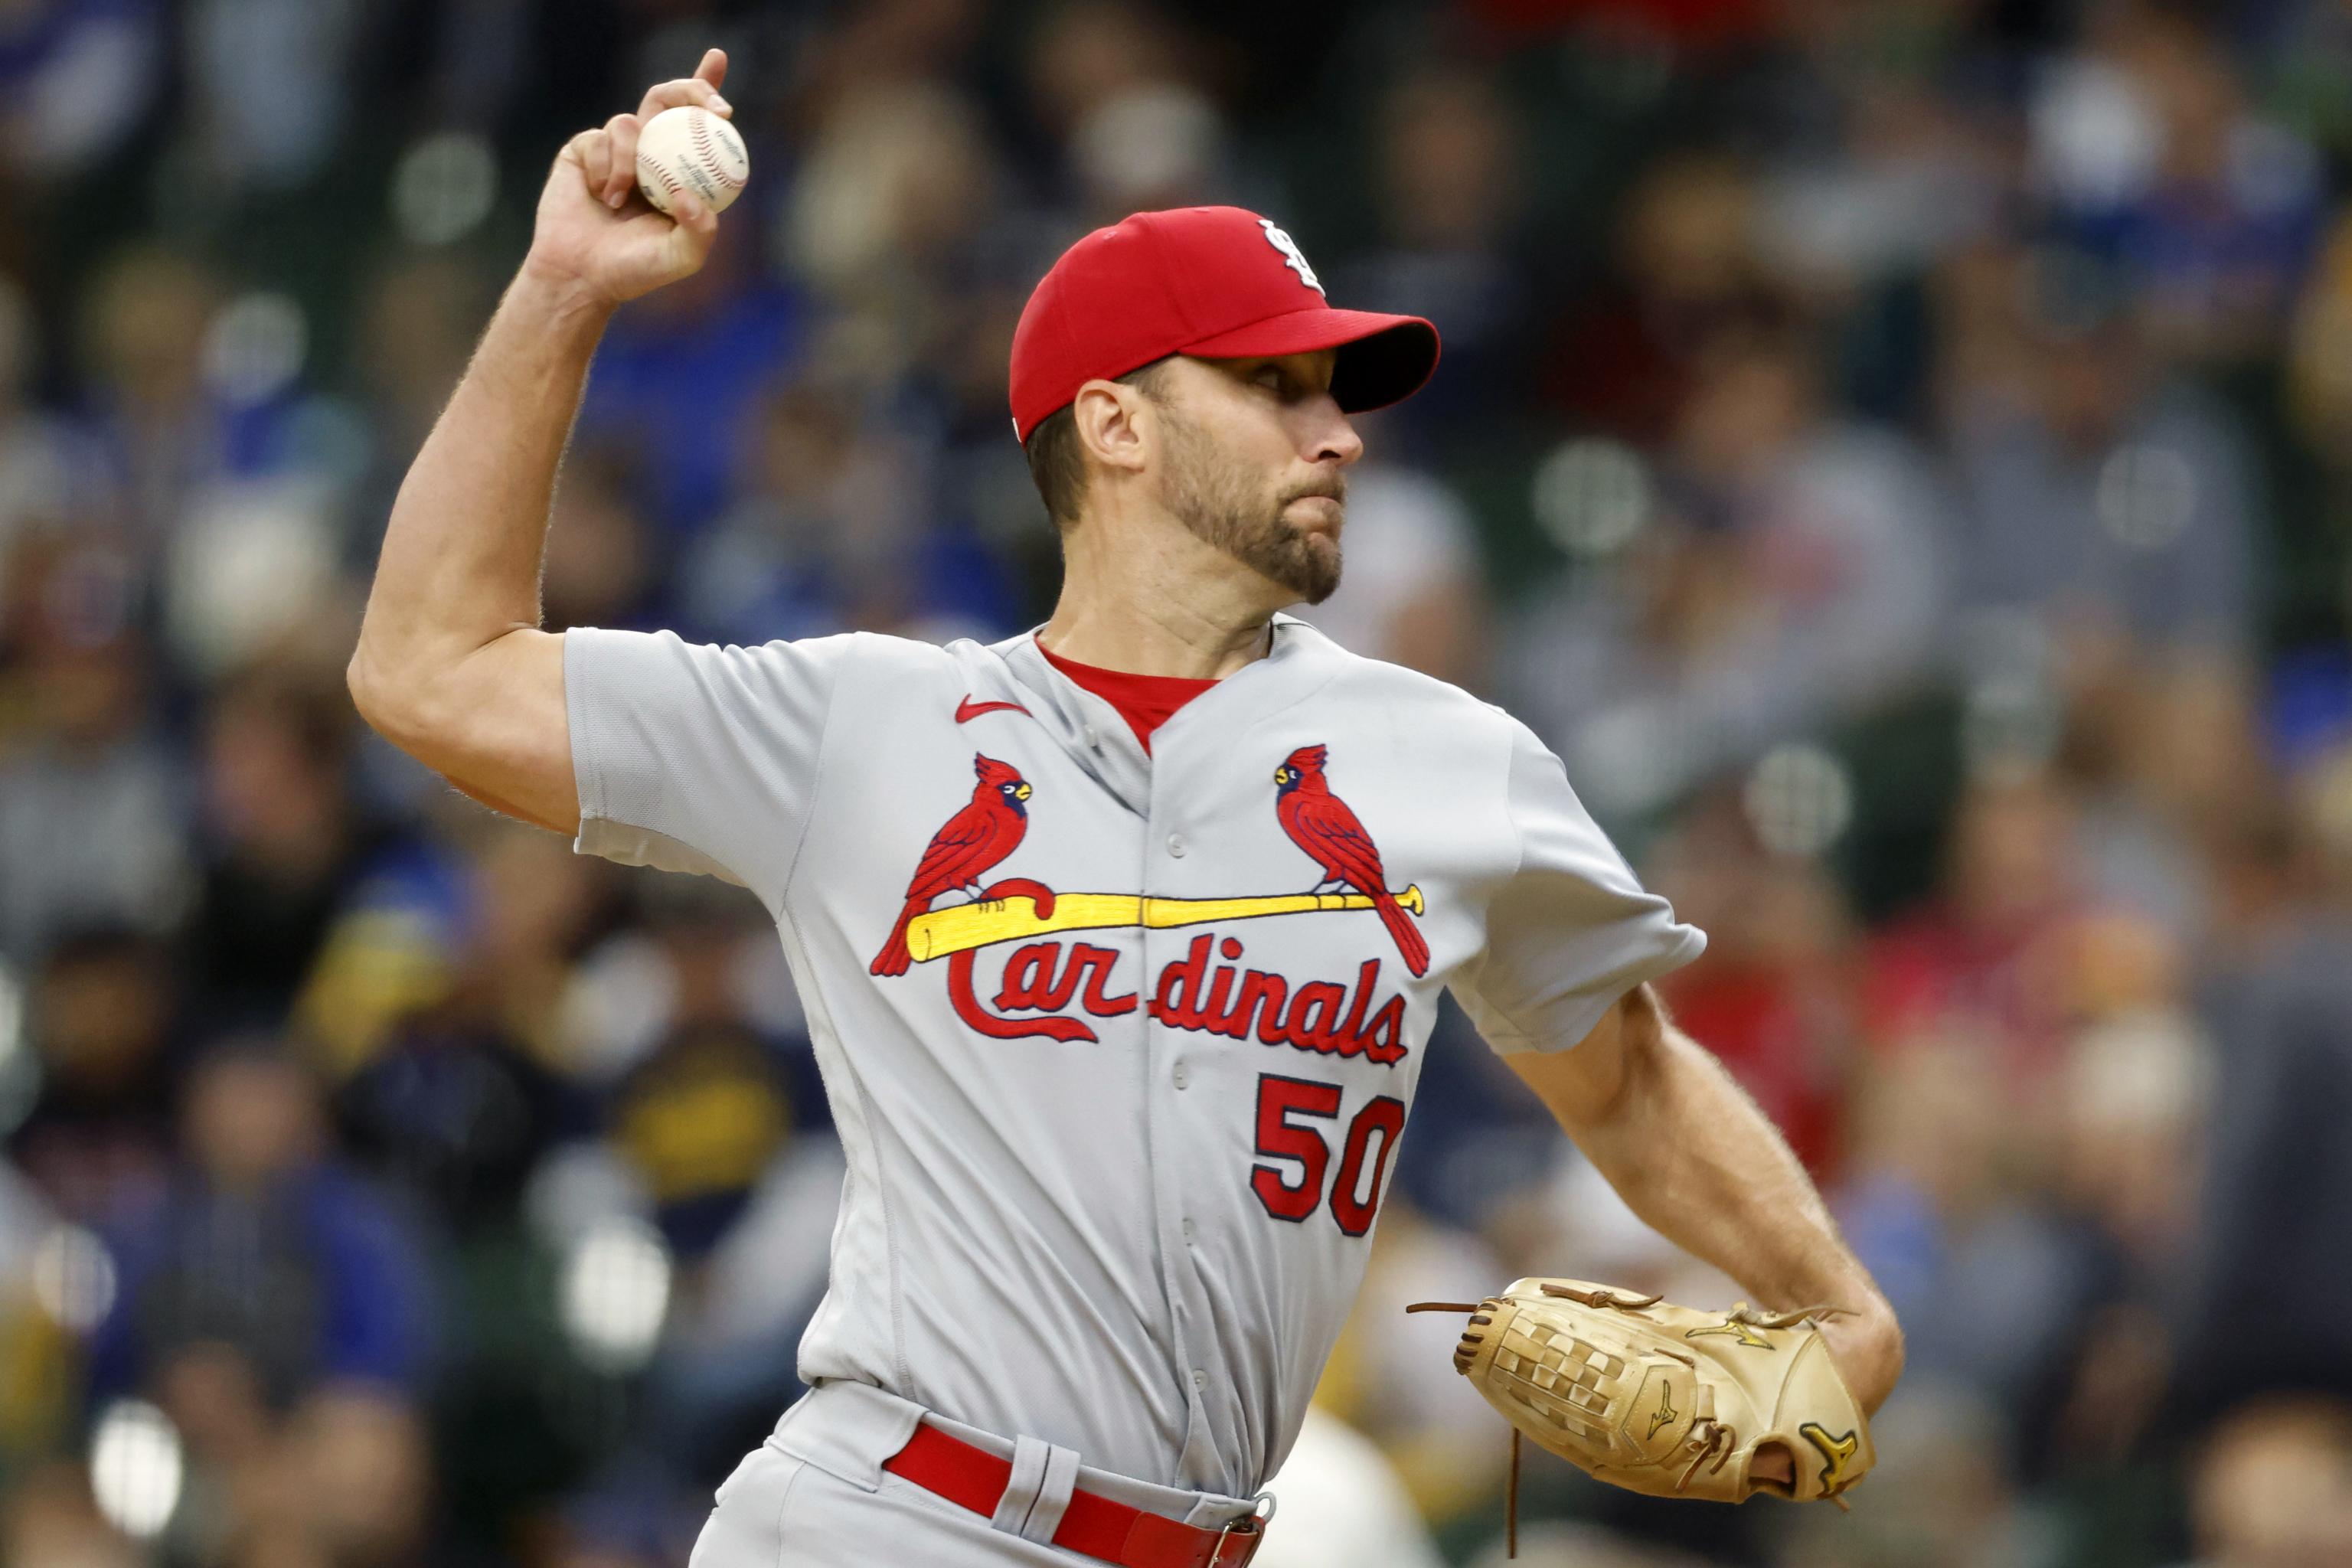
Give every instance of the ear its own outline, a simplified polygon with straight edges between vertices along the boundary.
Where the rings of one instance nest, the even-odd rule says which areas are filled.
[[[1072,412],[1079,447],[1097,463],[1117,470],[1139,471],[1147,465],[1149,447],[1156,437],[1150,401],[1135,386],[1097,379],[1084,384],[1073,402]]]

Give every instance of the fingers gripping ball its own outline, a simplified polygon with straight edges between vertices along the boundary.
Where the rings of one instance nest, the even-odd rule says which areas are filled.
[[[688,105],[664,110],[644,124],[637,142],[635,162],[638,188],[653,207],[669,213],[674,193],[688,188],[714,213],[725,210],[741,192],[749,176],[748,153],[739,133],[726,119],[698,106]]]
[[[1739,1501],[1759,1491],[1836,1501],[1869,1469],[1874,1456],[1866,1420],[1841,1378],[1811,1312],[1771,1315],[1748,1310],[1698,1311],[1580,1280],[1529,1279],[1475,1306],[1454,1355],[1455,1365],[1523,1435],[1601,1479],[1650,1495]],[[1758,1450],[1768,1443],[1789,1451],[1793,1486],[1750,1477]]]

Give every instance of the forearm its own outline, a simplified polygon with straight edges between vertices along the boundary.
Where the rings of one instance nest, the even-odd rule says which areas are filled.
[[[527,266],[509,289],[452,398],[410,468],[391,514],[352,667],[353,689],[390,700],[430,687],[436,677],[512,630],[539,626],[541,566],[556,472],[608,310],[578,289],[540,277]]]
[[[1866,1270],[1845,1246],[1811,1180],[1769,1121],[1703,1046],[1674,1028],[1647,985],[1625,995],[1587,1038],[1569,1051],[1507,1058],[1608,1181],[1642,1219],[1670,1240],[1733,1278],[1762,1310],[1785,1311],[1821,1305],[1840,1310],[1822,1328],[1849,1386],[1866,1409],[1874,1410],[1900,1376],[1904,1357],[1900,1325]]]
[[[1769,1310],[1827,1304],[1859,1312],[1880,1305],[1877,1289],[1843,1241],[1814,1185],[1775,1127],[1708,1051],[1661,1017],[1650,1037],[1629,1046],[1620,1097],[1612,1116],[1578,1132],[1580,1148],[1640,1217],[1675,1244],[1730,1276]]]

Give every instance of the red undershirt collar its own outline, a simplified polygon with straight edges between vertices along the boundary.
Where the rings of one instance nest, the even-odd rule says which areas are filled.
[[[1151,752],[1151,734],[1181,708],[1218,683],[1216,679],[1154,676],[1101,668],[1055,655],[1040,641],[1036,646],[1049,663],[1074,683],[1108,702],[1126,720],[1148,756]]]

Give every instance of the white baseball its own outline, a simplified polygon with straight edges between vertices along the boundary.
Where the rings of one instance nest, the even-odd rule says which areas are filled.
[[[739,133],[726,119],[698,106],[679,106],[662,110],[643,125],[635,154],[638,188],[650,204],[665,213],[670,212],[673,193],[689,188],[714,213],[725,210],[742,191],[749,174],[748,153]]]

